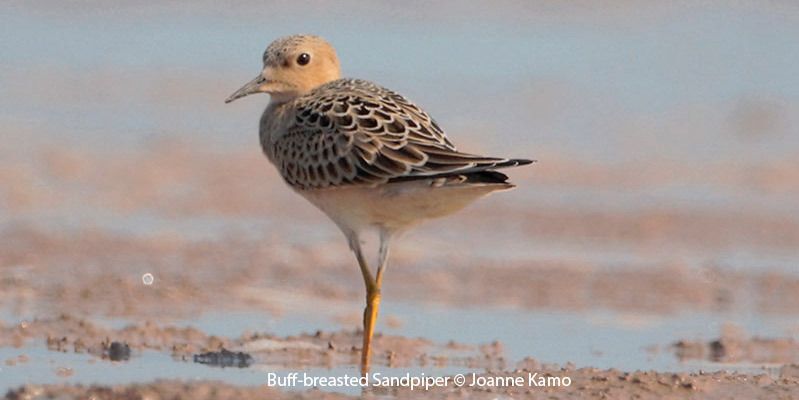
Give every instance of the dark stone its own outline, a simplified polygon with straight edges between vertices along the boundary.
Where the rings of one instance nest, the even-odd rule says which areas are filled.
[[[112,361],[127,361],[130,357],[131,350],[128,344],[114,341],[109,344],[107,351],[107,357]]]
[[[250,366],[253,362],[253,357],[247,353],[241,352],[232,352],[223,348],[219,351],[213,352],[208,352],[201,354],[197,354],[193,356],[193,361],[196,363],[225,368],[226,367],[232,367],[245,368]]]

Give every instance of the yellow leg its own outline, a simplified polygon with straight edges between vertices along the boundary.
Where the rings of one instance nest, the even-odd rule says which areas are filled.
[[[364,321],[363,342],[361,364],[361,374],[364,375],[369,372],[371,357],[371,341],[373,336],[378,314],[381,297],[379,287],[370,285],[368,285],[367,290],[366,307],[364,311]]]
[[[364,375],[368,373],[370,368],[371,354],[371,343],[377,319],[381,297],[381,289],[383,273],[387,264],[389,251],[390,235],[384,231],[381,235],[380,247],[378,261],[378,267],[376,277],[373,278],[362,252],[360,246],[357,236],[350,237],[350,246],[354,251],[361,270],[366,288],[366,306],[364,312],[364,318],[363,341],[361,363],[361,374]]]

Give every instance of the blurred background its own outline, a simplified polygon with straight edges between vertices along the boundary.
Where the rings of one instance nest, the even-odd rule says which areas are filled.
[[[403,94],[426,109],[464,151],[538,159],[538,164],[508,172],[519,188],[487,198],[454,217],[430,223],[402,239],[386,280],[386,314],[400,322],[379,328],[389,332],[474,343],[503,339],[511,357],[532,356],[546,361],[626,368],[696,369],[707,365],[652,359],[651,348],[665,348],[678,339],[713,339],[730,324],[748,333],[776,337],[799,336],[799,73],[799,6],[792,2],[563,2],[531,1],[404,3],[257,1],[243,0],[221,6],[216,2],[43,1],[3,3],[0,19],[0,255],[7,294],[0,295],[6,320],[68,312],[100,318],[153,318],[206,316],[206,329],[221,329],[212,314],[235,306],[245,316],[230,329],[263,329],[284,333],[358,324],[362,288],[355,264],[334,224],[288,189],[262,155],[257,140],[257,122],[269,96],[253,96],[226,106],[222,100],[260,71],[262,50],[276,37],[297,33],[321,34],[337,48],[345,76],[369,79]],[[324,317],[307,310],[320,299],[339,299],[344,305]],[[143,289],[139,277],[152,271],[160,288]],[[204,292],[219,286],[229,299]],[[108,283],[126,288],[126,299]]]

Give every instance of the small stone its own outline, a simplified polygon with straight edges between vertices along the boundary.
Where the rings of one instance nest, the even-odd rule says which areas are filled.
[[[111,342],[107,350],[107,357],[112,361],[127,361],[130,357],[131,350],[128,344],[119,342]]]
[[[193,355],[193,362],[212,366],[225,367],[232,367],[245,368],[250,366],[254,361],[252,356],[243,352],[232,352],[223,348],[219,351],[215,352],[208,352],[201,354]]]

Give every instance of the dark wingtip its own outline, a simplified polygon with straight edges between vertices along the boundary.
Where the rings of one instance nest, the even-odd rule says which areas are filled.
[[[504,168],[521,166],[530,164],[538,162],[536,161],[538,160],[520,159],[510,159],[506,161],[505,161],[494,166],[494,168]]]

